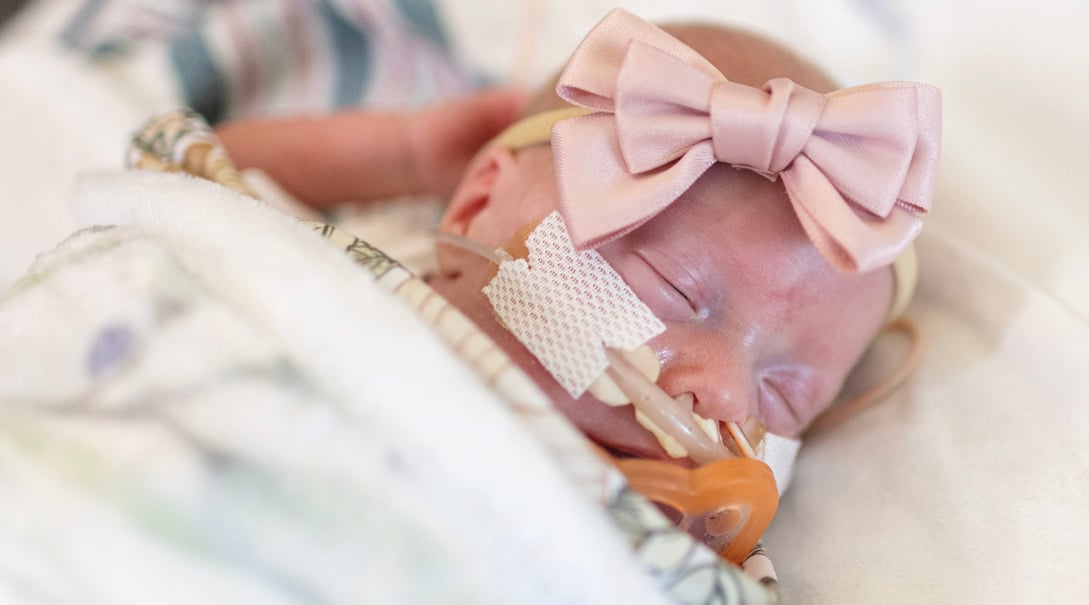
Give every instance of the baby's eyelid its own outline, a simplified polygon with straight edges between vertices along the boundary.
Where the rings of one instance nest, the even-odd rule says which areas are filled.
[[[665,274],[657,265],[640,252],[636,254],[651,268],[654,273],[678,295],[683,299],[694,314],[700,315],[701,310],[696,300],[690,295],[672,279]]]
[[[663,281],[667,284],[688,303],[694,312],[698,311],[696,304],[693,300],[683,289],[678,286],[669,278],[659,273]]]

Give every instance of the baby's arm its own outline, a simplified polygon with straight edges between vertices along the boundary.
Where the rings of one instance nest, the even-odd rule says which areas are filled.
[[[445,102],[414,112],[345,111],[322,116],[286,118],[252,118],[224,124],[215,129],[231,157],[240,168],[254,167],[263,170],[294,196],[316,207],[323,208],[345,201],[364,201],[413,194],[449,195],[457,183],[465,166],[477,150],[515,119],[527,97],[523,91],[512,89],[493,89]]]

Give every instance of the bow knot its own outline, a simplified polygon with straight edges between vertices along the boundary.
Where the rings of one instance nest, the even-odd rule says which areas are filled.
[[[920,214],[929,210],[940,140],[940,93],[935,87],[913,83],[873,84],[822,94],[783,78],[770,79],[761,89],[731,82],[697,52],[661,30],[618,8],[594,28],[574,53],[556,88],[563,99],[598,112],[557,123],[552,132],[561,208],[577,247],[592,247],[619,237],[647,221],[682,195],[713,163],[724,163],[757,172],[773,180],[780,177],[803,228],[822,254],[839,269],[864,271],[893,262],[921,228]]]
[[[710,118],[716,161],[752,170],[773,177],[787,168],[802,151],[812,132],[825,105],[825,96],[800,86],[785,78],[775,78],[759,89],[726,81],[717,82],[712,89],[710,103]]]

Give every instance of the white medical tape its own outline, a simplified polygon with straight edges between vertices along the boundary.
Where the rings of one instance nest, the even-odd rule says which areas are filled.
[[[502,262],[497,274],[483,290],[497,316],[511,333],[540,361],[572,397],[579,397],[608,366],[605,346],[631,351],[665,330],[665,326],[638,297],[601,255],[594,251],[576,251],[563,220],[558,212],[552,212],[526,239],[528,258]]]

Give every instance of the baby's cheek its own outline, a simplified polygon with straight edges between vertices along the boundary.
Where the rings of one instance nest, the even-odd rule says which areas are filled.
[[[885,316],[891,299],[892,279],[889,270],[881,270],[868,275],[855,276],[847,288],[832,292],[833,296],[817,307],[819,315],[799,324],[811,328],[799,333],[799,349],[806,359],[811,359],[820,380],[814,381],[808,398],[810,405],[804,418],[806,426],[842,396],[841,392],[864,355],[879,333],[886,320]]]
[[[812,322],[818,323],[808,335],[814,347],[823,348],[817,355],[829,361],[828,373],[838,386],[857,363],[865,351],[874,340],[886,321],[886,315],[891,301],[892,283],[891,271],[885,269],[855,277],[846,288],[839,291],[839,296],[830,298],[830,303],[819,308],[823,314]],[[828,333],[835,334],[834,338],[827,337]]]

